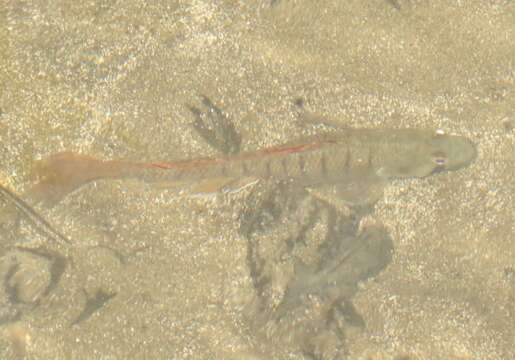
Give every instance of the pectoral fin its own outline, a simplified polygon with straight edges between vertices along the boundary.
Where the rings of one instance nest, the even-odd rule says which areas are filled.
[[[191,188],[192,193],[212,193],[220,191],[226,186],[233,182],[234,180],[233,178],[221,177],[212,178],[201,181],[195,184]]]
[[[220,177],[215,178],[207,179],[195,184],[190,190],[194,193],[210,193],[219,192],[219,191],[228,193],[237,192],[243,189],[256,183],[259,179],[252,177],[241,178]]]
[[[338,122],[332,119],[324,117],[320,115],[310,112],[305,109],[303,99],[297,99],[294,103],[296,107],[296,111],[299,119],[299,125],[302,126],[310,125],[314,126],[321,125],[331,129],[341,129],[346,127]]]
[[[241,144],[241,136],[236,129],[232,120],[227,116],[206,96],[202,96],[203,109],[192,106],[189,107],[195,118],[193,126],[199,135],[210,145],[217,150],[226,155],[234,155],[239,153]]]

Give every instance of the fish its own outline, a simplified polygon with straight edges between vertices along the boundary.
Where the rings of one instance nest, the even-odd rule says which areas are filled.
[[[476,147],[472,141],[462,136],[445,134],[440,131],[413,129],[373,129],[335,126],[335,131],[325,132],[296,139],[280,145],[268,147],[254,151],[232,152],[212,157],[203,157],[164,162],[139,162],[120,160],[105,160],[82,154],[67,152],[54,154],[40,162],[40,182],[34,186],[29,195],[34,202],[55,203],[71,192],[90,182],[103,179],[137,179],[149,183],[196,184],[192,191],[203,192],[213,192],[241,185],[243,179],[250,181],[262,180],[285,181],[292,185],[306,188],[335,187],[337,195],[352,205],[376,201],[376,195],[368,199],[365,194],[379,194],[387,181],[394,178],[422,178],[441,171],[453,171],[466,167],[476,158]],[[334,125],[331,121],[307,114],[302,119],[307,123],[321,123],[328,126]]]

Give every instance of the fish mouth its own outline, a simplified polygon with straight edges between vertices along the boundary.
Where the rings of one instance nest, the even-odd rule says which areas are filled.
[[[462,137],[455,137],[453,140],[453,146],[450,153],[450,161],[446,168],[450,170],[456,170],[467,166],[474,162],[477,157],[477,152],[476,145],[470,140],[466,138]]]

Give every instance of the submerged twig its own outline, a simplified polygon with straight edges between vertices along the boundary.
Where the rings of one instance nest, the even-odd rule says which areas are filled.
[[[28,204],[18,196],[0,184],[0,196],[10,203],[23,215],[25,219],[31,223],[40,234],[57,243],[70,245],[71,241],[65,236],[52,227],[52,225],[39,214]]]

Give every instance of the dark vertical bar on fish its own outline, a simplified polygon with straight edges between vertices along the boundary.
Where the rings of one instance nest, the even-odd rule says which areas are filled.
[[[306,161],[303,154],[301,153],[299,153],[297,159],[298,157],[298,167],[300,175],[305,173],[305,169]]]
[[[344,163],[343,170],[347,172],[350,170],[351,158],[350,151],[348,150],[346,151],[345,152],[345,159]]]
[[[285,177],[289,177],[288,165],[287,161],[288,162],[287,158],[284,156],[282,156],[281,159],[281,166]]]
[[[326,154],[323,152],[321,152],[320,161],[320,172],[323,177],[326,178],[328,177],[328,170],[327,165]]]
[[[242,176],[250,175],[249,174],[249,168],[247,162],[247,160],[243,160],[242,162],[241,160]]]
[[[268,159],[263,160],[263,161],[265,164],[265,170],[266,176],[268,179],[271,175],[271,164],[272,160],[267,158]]]

